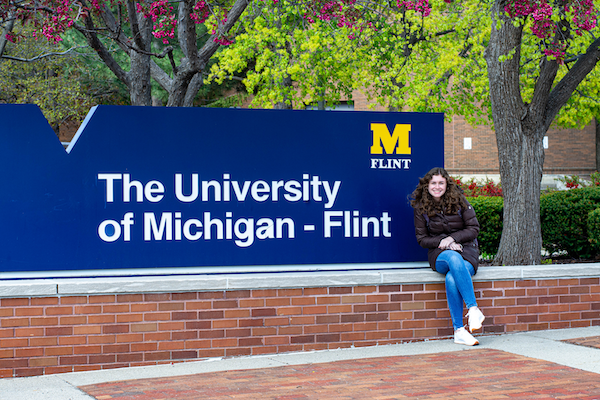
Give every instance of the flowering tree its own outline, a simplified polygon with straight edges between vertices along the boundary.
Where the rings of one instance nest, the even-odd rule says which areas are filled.
[[[117,0],[7,0],[0,5],[0,17],[6,30],[10,28],[9,23],[15,19],[34,25],[38,37],[54,42],[60,41],[67,30],[75,29],[84,36],[88,44],[99,56],[107,66],[129,89],[132,105],[151,105],[151,76],[169,93],[168,105],[175,106],[190,104],[201,83],[200,73],[207,62],[221,44],[229,43],[228,33],[248,5],[247,0],[209,2],[189,0],[177,2],[177,10],[166,0],[149,1]],[[196,24],[208,23],[213,35],[202,48],[198,50]],[[152,59],[156,57],[170,57],[172,70],[164,71]],[[128,55],[129,65],[120,65],[113,55],[116,50]],[[177,42],[184,56],[176,59],[170,41]],[[9,40],[18,40],[18,36],[6,31],[3,36]]]
[[[591,0],[563,1],[551,4],[541,0],[515,0],[507,3],[496,0],[491,5],[492,27],[490,41],[485,53],[490,87],[490,99],[499,152],[500,169],[505,201],[504,226],[499,250],[495,263],[500,264],[531,264],[540,262],[541,234],[539,204],[544,153],[542,141],[546,132],[560,111],[578,87],[595,68],[600,58],[600,40],[597,36],[597,21],[598,9]],[[536,44],[542,53],[533,63],[524,58],[523,49]],[[529,70],[537,76],[532,87],[523,85],[522,69]],[[573,63],[564,69],[565,61],[573,59]],[[527,38],[528,29],[534,36]]]
[[[210,59],[220,47],[233,43],[241,30],[237,23],[242,14],[259,12],[265,2],[295,7],[306,21],[333,21],[342,26],[359,26],[357,3],[369,4],[369,0],[295,0],[283,2],[276,0],[184,0],[180,1],[156,0],[8,0],[0,3],[0,19],[5,29],[2,39],[19,40],[11,31],[11,24],[15,19],[33,24],[39,37],[44,37],[51,41],[60,41],[67,30],[75,29],[84,36],[88,44],[115,75],[129,88],[132,105],[151,105],[151,77],[169,93],[168,106],[190,105],[203,80],[203,73]],[[201,47],[197,27],[200,23],[207,26],[211,36]],[[129,65],[121,65],[113,55],[116,49],[128,55]],[[154,59],[168,57],[170,61],[170,70],[160,68]],[[174,48],[180,49],[183,56],[177,56]]]

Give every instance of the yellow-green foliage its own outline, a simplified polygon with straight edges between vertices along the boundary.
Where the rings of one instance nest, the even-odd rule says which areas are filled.
[[[93,104],[93,100],[78,81],[73,73],[77,59],[68,55],[56,55],[27,62],[5,59],[0,60],[0,101],[6,103],[26,103],[38,105],[51,125],[56,129],[61,122],[68,119],[79,120],[83,119]],[[10,43],[6,48],[5,56],[13,57],[28,60],[50,53],[60,53],[65,51],[60,45],[51,45],[44,39],[34,39],[28,36],[27,30],[22,30],[22,35],[17,43]]]

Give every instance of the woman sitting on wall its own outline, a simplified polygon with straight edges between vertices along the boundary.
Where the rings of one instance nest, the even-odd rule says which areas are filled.
[[[481,328],[485,318],[482,312],[478,309],[473,287],[472,276],[477,272],[479,253],[478,244],[476,239],[479,232],[479,225],[474,210],[465,197],[462,191],[443,168],[433,168],[422,178],[411,196],[411,205],[414,209],[414,218],[416,238],[420,246],[428,249],[428,261],[433,270],[445,275],[447,300],[454,329],[454,342],[471,346],[480,343],[469,333]],[[467,314],[469,331],[463,326],[463,301],[469,310]]]

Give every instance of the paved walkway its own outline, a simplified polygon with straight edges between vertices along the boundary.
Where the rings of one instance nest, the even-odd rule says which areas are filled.
[[[262,399],[290,400],[295,399],[487,399],[600,399],[600,326],[480,337],[481,346],[471,348],[457,345],[448,340],[365,348],[213,360],[158,366],[86,372],[37,377],[0,380],[0,400],[63,400],[117,399],[121,400]]]

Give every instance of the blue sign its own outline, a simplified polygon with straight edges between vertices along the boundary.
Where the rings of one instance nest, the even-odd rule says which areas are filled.
[[[100,106],[93,108],[66,151],[37,107],[28,105],[0,105],[1,134],[0,159],[0,181],[3,187],[0,202],[0,271],[41,271],[162,267],[358,263],[425,261],[426,255],[414,238],[413,213],[407,199],[419,180],[432,166],[443,166],[443,114],[266,110]]]

